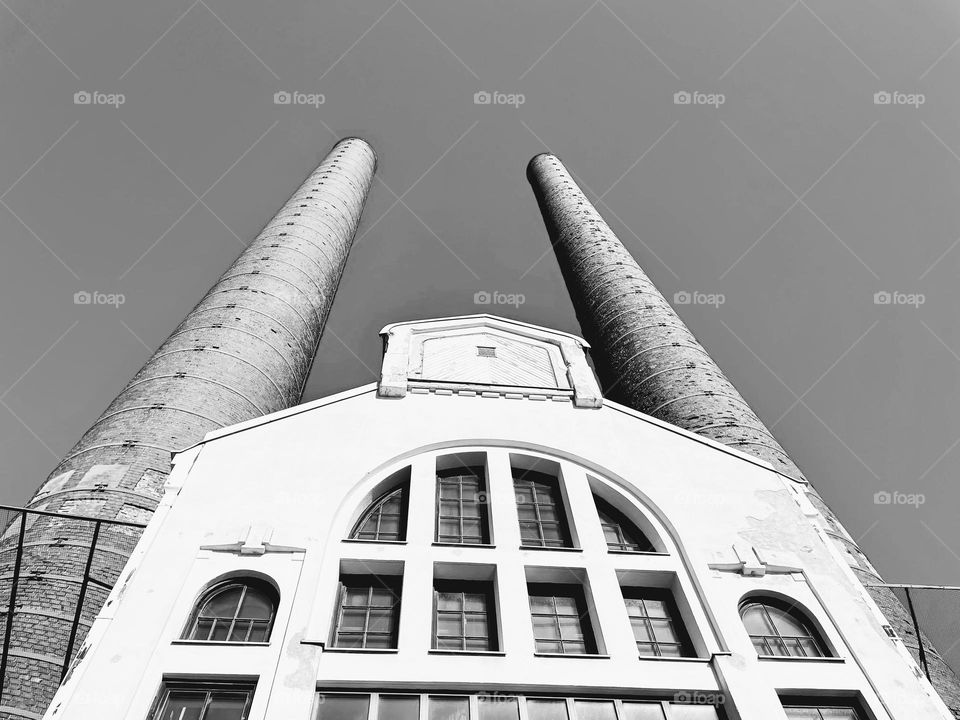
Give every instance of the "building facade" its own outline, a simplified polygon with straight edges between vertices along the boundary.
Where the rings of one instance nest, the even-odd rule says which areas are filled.
[[[380,382],[211,432],[202,442],[177,454],[156,511],[45,717],[169,720],[767,720],[810,718],[893,720],[952,717],[830,537],[831,525],[800,485],[764,460],[604,398],[586,358],[587,342],[564,333],[486,315],[400,323],[384,328],[385,348]]]

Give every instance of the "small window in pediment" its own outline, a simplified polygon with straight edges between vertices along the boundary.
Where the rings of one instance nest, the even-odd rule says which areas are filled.
[[[480,357],[489,357],[493,358],[496,357],[496,347],[488,346],[477,346],[477,355]]]

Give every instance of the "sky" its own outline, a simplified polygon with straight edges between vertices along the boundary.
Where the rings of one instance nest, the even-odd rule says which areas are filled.
[[[4,0],[0,3],[0,339],[0,503],[23,504],[84,431],[341,137],[360,135],[376,148],[380,165],[304,397],[307,401],[376,380],[381,350],[379,328],[393,321],[488,312],[579,334],[576,319],[524,170],[532,155],[548,150],[561,157],[612,228],[843,521],[888,582],[960,585],[960,485],[955,481],[960,463],[960,247],[960,6],[946,0],[831,2],[826,0],[664,1],[598,0],[391,0],[338,2],[207,0],[144,3]],[[959,595],[920,598],[925,626],[956,667],[960,664]],[[477,292],[499,293],[512,304],[476,305]],[[100,303],[74,304],[77,292],[100,293]],[[289,105],[275,102],[277,92],[299,93]]]

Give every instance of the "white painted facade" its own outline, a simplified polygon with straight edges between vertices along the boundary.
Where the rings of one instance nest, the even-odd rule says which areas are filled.
[[[89,634],[81,657],[45,717],[51,720],[136,720],[149,718],[165,678],[257,680],[248,720],[310,720],[318,713],[317,695],[330,691],[541,694],[586,697],[722,700],[720,716],[735,720],[783,720],[782,694],[858,699],[861,715],[872,720],[913,720],[952,717],[899,642],[886,634],[882,617],[823,531],[820,517],[795,483],[751,457],[600,398],[599,389],[584,356],[585,343],[573,336],[486,316],[389,325],[382,381],[212,433],[201,444],[178,454],[162,501],[117,586]],[[232,575],[267,578],[281,594],[271,638],[261,645],[180,641],[196,600],[213,584]],[[362,570],[403,576],[397,649],[386,651],[333,648],[332,639],[340,573]],[[491,578],[495,582],[499,651],[475,654],[432,650],[433,580],[445,576]],[[485,464],[491,538],[488,546],[454,546],[435,543],[436,464],[454,453]],[[599,651],[590,657],[536,654],[526,584],[535,581],[575,582],[584,585]],[[807,614],[835,658],[759,658],[739,616],[742,599],[761,593],[787,599]],[[522,549],[510,465],[556,468],[575,549]],[[631,584],[671,588],[696,658],[639,658],[620,588]],[[346,540],[358,517],[395,472],[410,467],[407,540],[393,543]],[[592,493],[614,504],[649,537],[656,553],[614,553],[607,548]],[[710,709],[684,705],[674,717],[707,719]],[[479,354],[477,347],[496,347],[493,356]]]

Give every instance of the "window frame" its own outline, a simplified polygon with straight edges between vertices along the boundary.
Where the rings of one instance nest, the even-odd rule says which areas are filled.
[[[630,585],[621,587],[625,610],[630,621],[631,629],[636,644],[652,645],[657,654],[643,654],[637,646],[638,656],[643,660],[662,658],[685,659],[698,657],[675,598],[674,594],[670,588],[649,587]],[[656,638],[650,620],[668,619],[677,641],[668,643],[655,640],[643,641],[637,639],[633,627],[633,620],[636,616],[642,618],[651,637]],[[662,601],[666,609],[667,618],[649,617],[644,604],[644,615],[640,616],[631,615],[628,600],[638,600],[643,601],[648,599]],[[660,654],[660,645],[678,646],[680,656]]]
[[[534,651],[536,655],[564,656],[579,657],[600,655],[598,640],[591,616],[584,586],[578,583],[528,582],[527,591],[529,612],[534,641]],[[556,622],[558,633],[558,640],[543,640],[543,642],[555,642],[560,644],[560,651],[540,650],[538,644],[541,640],[536,636],[535,616],[550,617],[544,613],[534,613],[533,608],[529,606],[533,597],[552,597],[554,610],[552,616]],[[572,617],[571,615],[558,613],[556,607],[556,597],[568,597],[574,600],[578,620],[583,638],[584,652],[565,652],[560,617]]]
[[[341,573],[338,585],[334,620],[328,649],[343,651],[393,651],[398,650],[402,600],[402,576],[396,575]],[[386,589],[391,593],[395,601],[389,608],[392,614],[392,627],[389,637],[390,645],[383,647],[367,647],[371,610],[386,608],[370,604],[372,592],[378,587]],[[358,646],[344,645],[340,644],[341,627],[344,609],[344,602],[348,589],[362,587],[367,589],[367,605],[349,607],[348,609],[364,608],[365,612],[364,629],[360,632],[346,631],[350,634],[362,636],[362,644]],[[351,580],[355,580],[355,584],[347,584]],[[361,585],[360,580],[366,581]],[[384,635],[378,631],[377,635]]]
[[[500,642],[495,590],[493,581],[481,580],[466,580],[435,578],[433,585],[433,610],[431,634],[431,650],[449,653],[500,653]],[[487,634],[487,646],[484,650],[469,649],[465,647],[467,641],[471,636],[465,634],[460,637],[463,647],[458,649],[438,647],[439,639],[438,632],[439,620],[441,612],[453,613],[455,611],[440,611],[439,606],[439,593],[459,592],[463,595],[468,594],[483,595],[485,604],[484,612]],[[460,610],[461,619],[465,633],[468,610]],[[479,614],[476,610],[472,614]],[[445,587],[450,589],[440,589]]]
[[[538,692],[509,691],[501,693],[496,691],[480,692],[473,690],[450,689],[446,688],[429,691],[410,690],[399,688],[377,689],[367,691],[343,688],[319,689],[315,690],[315,698],[323,695],[352,696],[367,697],[367,717],[361,720],[379,720],[380,699],[385,696],[389,697],[406,696],[419,698],[420,718],[429,720],[431,698],[467,700],[468,720],[480,720],[480,698],[513,698],[517,700],[518,720],[530,720],[528,702],[542,700],[563,702],[565,720],[577,720],[575,710],[577,701],[607,701],[614,705],[616,720],[626,720],[623,705],[634,703],[642,703],[657,707],[665,720],[678,720],[673,708],[702,704],[675,702],[662,697],[591,694],[553,694]],[[728,720],[722,704],[709,704],[715,710],[719,720]],[[315,701],[310,720],[320,720],[322,704]],[[865,716],[859,720],[870,720]],[[719,689],[715,694],[721,696]]]
[[[578,549],[574,543],[572,529],[563,495],[561,477],[535,470],[527,470],[512,466],[511,470],[515,509],[520,533],[521,549],[539,549],[562,550]],[[540,507],[547,504],[537,501],[536,484],[547,486],[557,519],[544,521],[541,517]],[[543,533],[544,523],[555,524],[561,538],[558,544],[550,544]],[[535,523],[540,542],[535,542],[533,538],[525,537],[524,524]],[[533,506],[535,520],[523,520],[520,514],[522,505]],[[518,498],[522,494],[530,495],[532,491],[533,502],[520,502]],[[517,483],[527,483],[530,487],[517,487]]]
[[[148,720],[162,720],[162,714],[165,709],[171,692],[188,691],[204,692],[206,696],[199,720],[205,720],[212,698],[212,694],[216,692],[231,693],[246,693],[246,701],[239,720],[248,720],[258,682],[257,679],[236,679],[210,680],[199,678],[164,678],[161,684],[148,716]]]
[[[487,486],[486,469],[484,465],[463,465],[436,470],[435,493],[435,522],[434,543],[446,545],[487,546],[491,545],[491,528]],[[458,515],[443,515],[442,511],[443,505],[442,490],[444,483],[452,478],[460,479],[456,485],[459,489],[458,506]],[[463,482],[464,478],[475,478],[477,483],[477,517],[467,516],[463,514],[464,488]],[[477,519],[480,524],[479,542],[464,540],[463,525],[465,519],[470,520]],[[460,532],[457,539],[451,539],[451,535],[441,536],[441,520],[458,520]]]
[[[273,584],[261,578],[250,576],[236,576],[215,583],[201,594],[194,604],[187,622],[177,642],[212,644],[247,645],[269,645],[277,615],[280,599],[279,593]],[[238,586],[243,587],[242,592],[229,626],[225,640],[214,640],[209,637],[217,627],[217,623],[225,618],[213,616],[202,616],[201,613],[205,606],[218,595]],[[251,618],[241,619],[239,614],[247,594],[251,587],[262,592],[271,603],[270,617],[265,621]],[[214,620],[206,639],[194,637],[202,617],[209,617]],[[238,620],[249,622],[245,639],[236,641],[230,639]],[[265,639],[261,641],[249,640],[250,634],[257,623],[266,623]]]
[[[860,694],[853,697],[841,697],[833,695],[781,695],[779,698],[785,713],[791,709],[818,710],[848,710],[854,713],[854,720],[871,720],[874,716],[868,712]]]
[[[738,608],[741,623],[760,659],[779,659],[825,660],[836,657],[816,623],[811,618],[810,614],[798,603],[779,598],[771,595],[760,594],[749,596],[741,601]],[[788,615],[805,630],[807,635],[783,637],[769,614],[767,607],[773,607]],[[772,635],[755,635],[750,632],[744,621],[744,614],[753,607],[759,607],[762,611],[766,621],[776,634]],[[809,640],[819,651],[820,655],[795,654],[789,650],[787,640]],[[759,639],[767,649],[771,648],[770,641],[779,642],[782,647],[788,650],[787,654],[761,653],[755,644]]]
[[[623,512],[612,503],[593,492],[592,494],[601,530],[604,535],[608,552],[636,554],[658,553],[656,547],[639,526],[634,522]],[[607,525],[613,525],[620,542],[613,544],[607,539],[605,531]],[[633,543],[628,541],[630,535],[637,535],[647,544],[635,543],[641,547],[632,548]],[[633,533],[626,533],[624,527],[633,531]],[[606,515],[610,520],[604,520]]]
[[[394,543],[406,543],[409,509],[410,485],[409,480],[405,480],[397,485],[393,485],[370,502],[362,511],[345,539],[351,542]],[[398,515],[398,529],[396,538],[380,538],[380,531],[381,521],[383,516],[382,506],[396,494],[400,494],[400,509]],[[358,536],[362,527],[374,513],[378,513],[376,537],[368,538]]]

